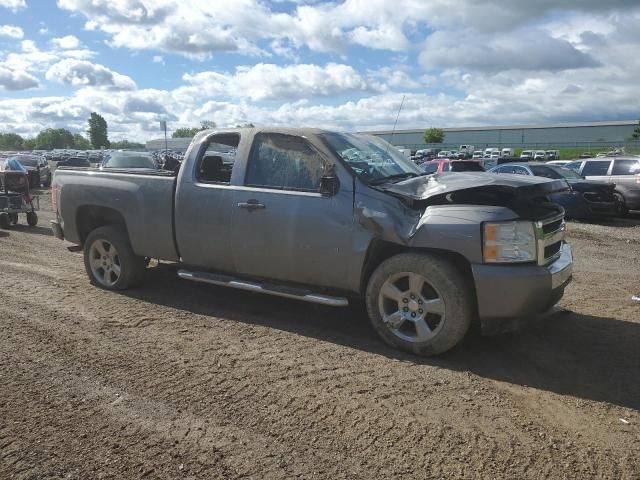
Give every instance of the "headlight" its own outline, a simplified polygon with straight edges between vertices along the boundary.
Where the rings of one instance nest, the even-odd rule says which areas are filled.
[[[537,260],[537,250],[534,226],[532,222],[522,221],[514,221],[510,222],[490,223],[484,223],[483,242],[483,250],[484,262],[489,263],[522,262],[533,262]]]

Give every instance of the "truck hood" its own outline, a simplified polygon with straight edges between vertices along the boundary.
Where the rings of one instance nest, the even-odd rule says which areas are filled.
[[[497,204],[504,204],[504,200],[508,198],[522,200],[542,197],[569,190],[566,180],[553,180],[530,176],[507,174],[494,174],[482,172],[456,172],[427,176],[416,177],[400,182],[391,184],[381,185],[380,189],[388,193],[414,201],[422,202],[426,201],[430,204],[453,203],[479,203],[485,205],[489,196],[498,196],[504,199]],[[464,198],[483,197],[481,201],[461,202],[451,198],[452,194],[465,193],[456,197]]]

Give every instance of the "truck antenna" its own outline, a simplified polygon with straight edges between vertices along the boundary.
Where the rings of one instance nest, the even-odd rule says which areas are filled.
[[[396,117],[389,142],[390,146],[392,143],[395,132],[397,124],[406,96],[407,95],[403,95],[399,109]],[[388,146],[387,148],[387,154],[388,152]]]

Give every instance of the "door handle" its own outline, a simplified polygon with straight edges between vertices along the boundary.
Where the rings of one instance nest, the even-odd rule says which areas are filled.
[[[252,199],[245,202],[241,202],[237,204],[238,207],[250,210],[263,209],[265,208],[265,205],[254,199]]]

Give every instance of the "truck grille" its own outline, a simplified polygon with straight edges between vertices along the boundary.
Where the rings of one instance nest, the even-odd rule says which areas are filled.
[[[535,224],[536,228],[537,249],[538,257],[538,264],[543,265],[547,265],[553,262],[560,256],[562,244],[565,238],[566,226],[564,219],[564,213],[544,220],[537,221]]]

